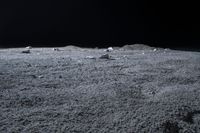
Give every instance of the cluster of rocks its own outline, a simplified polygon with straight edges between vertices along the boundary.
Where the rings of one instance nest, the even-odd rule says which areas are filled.
[[[27,46],[26,48],[25,46],[25,50],[21,51],[21,53],[28,54],[32,53],[31,52],[32,47],[31,46]],[[54,48],[51,50],[56,51],[60,51],[60,49],[58,48]]]
[[[58,48],[53,48],[53,51],[60,51],[60,49]]]
[[[105,59],[111,60],[115,59],[111,57],[113,56],[111,56],[107,53],[105,54],[104,54],[99,57],[98,58],[101,59]],[[112,52],[113,50],[113,48],[112,47],[108,47],[108,48],[103,51],[106,52]],[[90,56],[86,56],[86,59],[98,59],[96,58],[98,57]]]
[[[141,44],[135,44],[133,45],[127,45],[123,46],[120,50],[142,50],[146,49],[151,50],[154,52],[156,52],[159,50],[156,48],[152,47]],[[108,54],[114,51],[113,47],[109,47],[103,51],[105,52],[107,52],[99,57],[90,56],[86,56],[86,59],[98,59],[96,58],[103,59],[112,60],[116,58],[111,58],[113,57]],[[27,46],[21,53],[27,54],[31,53],[32,46],[31,48],[31,46]],[[54,48],[51,50],[56,51],[62,51],[58,48]],[[164,49],[164,53],[166,53],[167,50],[170,50],[168,49]],[[143,55],[146,53],[142,52],[142,56]]]

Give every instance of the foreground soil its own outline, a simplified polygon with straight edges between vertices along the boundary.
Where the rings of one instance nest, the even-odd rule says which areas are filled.
[[[119,48],[114,48],[114,51],[106,52],[102,49],[84,49],[72,46],[64,47],[52,50],[52,48],[32,48],[29,53],[22,53],[23,48],[4,49],[0,49],[0,133],[22,133],[36,132],[79,133],[158,133],[200,133],[200,52],[194,52],[178,51],[160,48],[156,49],[143,45],[132,45]],[[98,58],[107,52],[111,57],[107,59]]]

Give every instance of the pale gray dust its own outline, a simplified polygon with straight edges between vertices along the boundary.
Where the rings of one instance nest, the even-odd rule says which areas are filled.
[[[125,46],[121,48],[113,48],[113,51],[108,53],[103,49],[85,49],[72,46],[59,48],[59,50],[54,50],[51,48],[31,48],[29,53],[21,53],[26,48],[0,49],[0,132],[3,133],[60,133],[180,133],[200,133],[200,52],[189,52],[158,48],[155,50],[151,46],[137,45]],[[112,59],[100,58],[98,58],[107,53]]]

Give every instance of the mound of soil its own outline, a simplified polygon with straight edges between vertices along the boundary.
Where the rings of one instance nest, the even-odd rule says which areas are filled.
[[[153,50],[154,48],[155,47],[151,47],[147,45],[141,44],[134,44],[132,45],[126,45],[121,48],[121,49],[126,50]]]
[[[81,48],[77,46],[69,45],[65,47],[64,48],[64,49],[69,50],[81,50]]]

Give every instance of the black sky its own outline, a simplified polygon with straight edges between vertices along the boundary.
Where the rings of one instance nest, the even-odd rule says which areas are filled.
[[[71,0],[59,1],[43,0],[39,1],[31,0],[9,0],[4,2],[0,2],[0,46],[23,46],[29,44],[35,46],[51,46],[49,45],[59,46],[69,44],[75,44],[80,46],[101,47],[112,45],[120,45],[138,43],[144,43],[157,46],[170,47],[182,46],[195,47],[200,43],[200,30],[198,18],[199,14],[198,4],[190,2],[165,2],[163,1],[157,2],[137,0],[128,1],[112,0]]]

